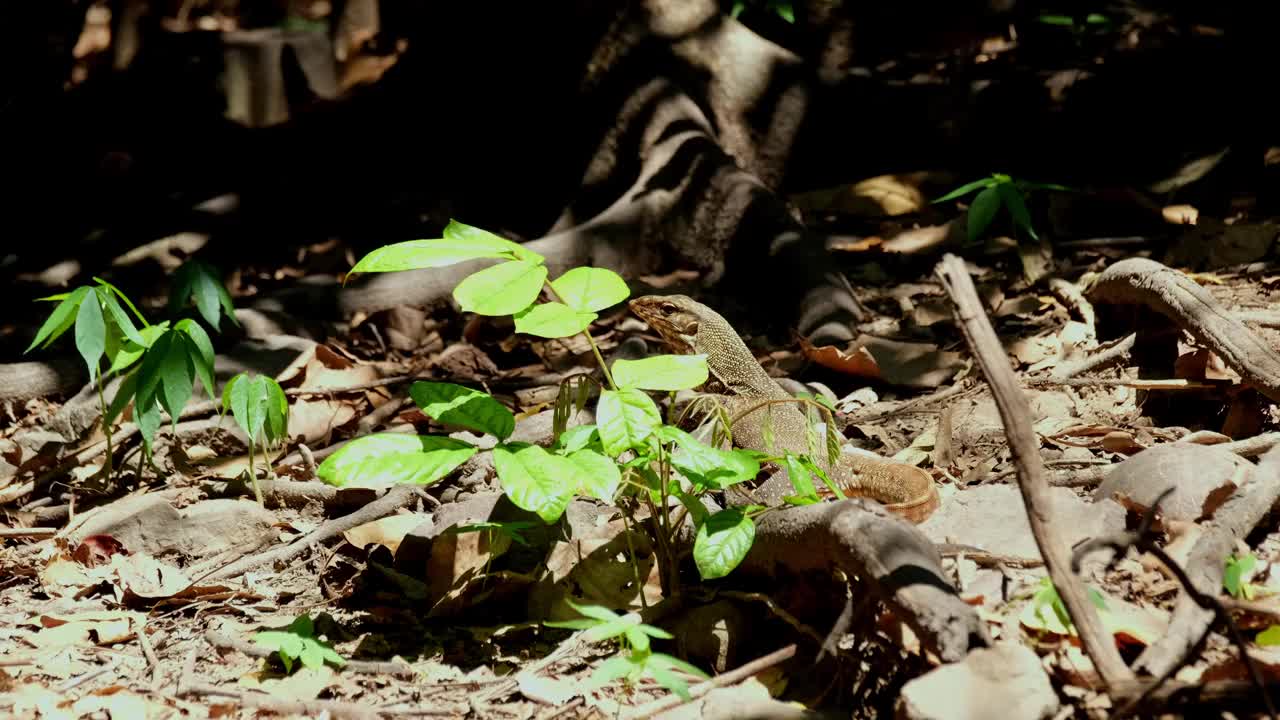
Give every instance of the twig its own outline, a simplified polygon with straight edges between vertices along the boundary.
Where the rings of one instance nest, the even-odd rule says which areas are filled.
[[[690,699],[697,699],[714,689],[735,684],[793,657],[797,646],[792,644],[781,649],[750,662],[734,670],[729,671],[689,688]],[[627,720],[641,720],[683,705],[688,702],[673,693],[667,697],[638,707],[622,716]]]
[[[413,678],[417,672],[407,663],[392,661],[371,661],[348,659],[341,668],[345,671],[373,674],[388,674]],[[204,636],[207,642],[216,647],[226,649],[233,649],[251,657],[266,658],[271,656],[275,650],[210,629],[205,632]]]
[[[373,709],[361,704],[326,699],[306,700],[280,700],[264,694],[253,693],[201,683],[195,683],[184,687],[185,694],[230,698],[243,707],[261,709],[284,715],[298,715],[314,717],[326,714],[333,717],[348,718],[362,720],[388,716],[413,716],[458,717],[466,714],[466,709],[461,707],[404,708],[400,709],[383,708]]]
[[[1132,679],[1134,675],[1121,658],[1113,638],[1104,628],[1079,579],[1072,570],[1068,543],[1051,519],[1052,507],[1043,463],[1040,457],[1028,402],[1020,390],[1003,348],[984,310],[962,259],[948,253],[934,270],[956,306],[957,320],[989,385],[1002,419],[1012,456],[1019,469],[1019,485],[1033,533],[1052,579],[1077,630],[1084,649],[1093,662],[1107,687]]]
[[[158,690],[161,684],[161,667],[151,642],[147,635],[145,622],[137,631],[136,634],[142,653],[148,664],[151,674],[151,680],[150,687],[154,690]]]
[[[58,529],[47,527],[33,527],[29,528],[0,528],[0,539],[11,538],[43,538],[55,536]]]
[[[118,658],[113,660],[105,666],[70,679],[57,686],[56,691],[62,695],[94,679],[115,669],[120,661]]]
[[[1136,343],[1136,334],[1131,334],[1101,351],[1076,361],[1060,365],[1052,374],[1053,379],[1063,380],[1071,378],[1093,369],[1117,360],[1131,351]]]
[[[1168,391],[1223,388],[1232,385],[1227,381],[1217,382],[1180,379],[1137,379],[1115,378],[1071,378],[1059,379],[1050,377],[1025,379],[1025,384],[1029,387],[1127,387],[1144,390],[1164,390]]]
[[[1079,545],[1073,554],[1072,566],[1075,571],[1085,556],[1100,549],[1113,549],[1111,565],[1115,565],[1129,547],[1149,553],[1166,566],[1183,588],[1185,596],[1204,609],[1211,610],[1214,616],[1225,623],[1242,660],[1249,669],[1251,678],[1272,720],[1276,720],[1275,710],[1267,693],[1261,672],[1248,653],[1247,643],[1234,620],[1215,596],[1201,592],[1185,571],[1155,541],[1151,530],[1161,502],[1175,490],[1171,487],[1161,492],[1143,518],[1136,530],[1091,539]],[[1128,715],[1151,694],[1172,678],[1177,671],[1191,660],[1192,654],[1188,651],[1162,670],[1153,684],[1142,686],[1140,695],[1128,699],[1114,715],[1121,717]],[[1212,628],[1211,624],[1205,624],[1193,646],[1200,646]],[[1125,697],[1117,690],[1113,690],[1114,696]]]
[[[859,411],[846,414],[841,418],[845,425],[872,422],[897,415],[913,412],[934,412],[915,410],[920,406],[929,405],[953,399],[972,391],[978,386],[964,382],[958,382],[950,386],[943,388],[935,392],[906,401],[891,409],[872,412]]]
[[[232,563],[211,574],[208,578],[214,580],[231,578],[264,564],[272,562],[284,562],[306,551],[315,545],[338,535],[354,527],[386,517],[412,501],[419,490],[413,486],[397,485],[379,499],[348,515],[327,521],[306,536],[288,545],[277,547]]]

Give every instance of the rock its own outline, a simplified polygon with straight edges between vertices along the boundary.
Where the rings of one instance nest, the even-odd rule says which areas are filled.
[[[1036,654],[1028,648],[1016,643],[999,643],[992,647],[974,650],[959,662],[941,666],[905,684],[899,697],[897,708],[898,717],[913,720],[976,720],[990,718],[1005,720],[1037,720],[1054,716],[1059,707],[1059,701]]]
[[[975,546],[994,553],[1033,558],[1040,558],[1018,487],[1011,485],[984,485],[961,490],[944,499],[940,507],[920,528],[933,542],[949,542]],[[1109,500],[1091,502],[1081,498],[1067,488],[1050,488],[1052,516],[1064,533],[1067,544],[1074,544],[1083,539],[1121,531],[1125,526],[1125,510],[1118,504]]]
[[[210,557],[234,547],[248,552],[273,540],[275,516],[253,501],[238,499],[219,499],[202,501],[180,511],[159,495],[143,495],[127,498],[90,510],[79,517],[60,534],[76,545],[92,535],[109,535],[118,541],[131,553],[143,553],[157,557],[170,553],[178,553],[193,559]]]
[[[1140,511],[1150,507],[1164,490],[1173,487],[1173,492],[1160,501],[1160,513],[1165,519],[1194,521],[1207,517],[1239,486],[1248,481],[1253,464],[1228,450],[1216,446],[1178,443],[1154,446],[1141,451],[1113,467],[1095,493],[1095,498],[1124,498],[1123,502]]]
[[[751,634],[749,618],[735,603],[722,599],[709,604],[696,606],[676,617],[669,629],[676,638],[677,656],[686,658],[717,673],[722,673],[742,663],[742,646]]]

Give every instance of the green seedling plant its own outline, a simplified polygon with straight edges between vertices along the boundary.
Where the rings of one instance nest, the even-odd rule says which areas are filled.
[[[1259,587],[1244,580],[1253,570],[1257,564],[1257,558],[1252,552],[1241,556],[1233,554],[1225,561],[1223,580],[1224,589],[1235,599],[1253,600]]]
[[[1078,36],[1089,30],[1095,30],[1102,31],[1111,28],[1114,24],[1110,17],[1099,13],[1085,13],[1076,15],[1060,14],[1041,14],[1036,18],[1039,23],[1050,26],[1068,28],[1073,34]]]
[[[463,279],[452,292],[463,311],[489,316],[512,316],[516,331],[542,338],[566,338],[580,334],[600,367],[603,384],[584,374],[562,384],[553,414],[555,442],[549,447],[511,440],[516,418],[502,403],[483,391],[447,382],[417,381],[409,389],[410,396],[424,414],[446,428],[468,430],[494,437],[493,461],[502,490],[512,502],[550,524],[559,520],[574,497],[583,495],[625,508],[647,505],[664,588],[678,594],[681,527],[690,519],[695,530],[692,558],[703,580],[724,577],[740,564],[755,540],[755,517],[768,509],[749,505],[710,512],[699,496],[755,479],[763,461],[777,461],[789,468],[799,493],[793,502],[816,502],[812,474],[832,483],[809,456],[727,449],[733,419],[716,403],[708,408],[711,442],[665,421],[650,393],[673,393],[702,386],[710,377],[705,355],[665,355],[606,363],[588,329],[601,311],[624,301],[631,293],[621,277],[606,269],[579,266],[552,280],[543,257],[525,247],[455,220],[446,227],[442,238],[398,243],[374,250],[352,267],[352,274],[434,268],[482,258],[498,262]],[[403,483],[426,485],[439,481],[476,454],[480,447],[459,437],[379,433],[351,440],[316,468],[319,479],[337,486],[383,487]],[[760,403],[766,410],[777,402],[799,402],[827,421],[827,460],[833,462],[840,449],[831,409],[810,397]],[[593,386],[599,390],[594,423],[568,427],[569,419],[588,404]],[[810,450],[817,456],[824,447],[810,427]]]
[[[224,388],[221,413],[230,410],[235,421],[247,435],[249,455],[248,472],[258,503],[264,504],[254,465],[257,447],[264,446],[268,448],[277,446],[287,439],[288,403],[284,392],[274,379],[260,375],[251,377],[246,373],[240,373],[232,378]],[[267,471],[273,475],[270,463]]]
[[[1039,241],[1039,236],[1033,226],[1025,197],[1032,191],[1042,190],[1069,192],[1070,188],[1054,184],[1034,183],[1014,178],[1005,174],[997,173],[966,184],[934,200],[934,204],[950,201],[978,192],[969,205],[966,232],[970,243],[978,242],[995,219],[1001,208],[1006,208],[1016,227],[1020,228],[1034,240]]]
[[[545,622],[546,626],[586,631],[586,638],[593,642],[615,640],[625,654],[619,654],[602,663],[587,684],[592,689],[624,677],[633,684],[648,676],[687,702],[692,699],[686,682],[672,670],[677,670],[702,679],[708,679],[708,675],[693,665],[672,656],[651,651],[650,638],[669,640],[674,637],[662,629],[642,623],[636,615],[621,616],[604,607],[592,605],[579,605],[567,600],[568,604],[584,617],[576,619]]]
[[[58,302],[38,331],[26,353],[38,347],[46,348],[73,327],[76,347],[98,392],[99,402],[103,413],[102,427],[106,442],[106,455],[102,471],[105,478],[112,474],[113,450],[112,420],[119,411],[118,403],[127,390],[123,385],[111,407],[106,404],[104,389],[106,377],[124,372],[135,365],[168,330],[168,324],[150,325],[125,294],[109,282],[95,277],[95,285],[82,286],[68,292],[37,299]],[[160,423],[157,409],[154,426]],[[136,326],[129,313],[139,321]],[[102,368],[104,359],[108,364],[107,368]]]
[[[385,272],[440,267],[479,258],[501,261],[462,280],[452,293],[464,311],[491,316],[512,315],[516,331],[544,338],[584,337],[605,377],[596,408],[597,424],[565,428],[571,404],[580,407],[588,400],[587,378],[579,375],[572,387],[562,386],[556,414],[556,441],[551,448],[508,440],[516,425],[512,412],[485,392],[450,383],[422,381],[413,383],[409,394],[424,414],[444,425],[492,435],[498,441],[492,452],[501,487],[515,505],[536,514],[546,523],[556,522],[575,495],[582,494],[614,504],[621,490],[649,505],[658,525],[657,548],[670,588],[676,579],[674,542],[686,513],[698,528],[692,556],[703,579],[723,577],[742,561],[754,540],[754,517],[765,508],[744,505],[710,514],[698,498],[701,494],[755,479],[765,455],[745,450],[723,450],[665,422],[649,392],[669,393],[699,387],[709,379],[706,358],[700,355],[664,355],[607,365],[588,329],[600,311],[624,301],[630,292],[622,278],[607,269],[578,267],[551,281],[543,256],[492,233],[454,221],[446,227],[442,238],[398,243],[374,250],[359,261],[350,272]],[[455,438],[384,433],[357,438],[326,459],[316,471],[321,480],[337,485],[385,486],[390,483],[430,484],[442,479],[479,450],[474,444]],[[822,472],[809,460],[792,456],[790,465]],[[839,450],[834,431],[828,434],[828,449]],[[684,510],[673,518],[671,498]]]
[[[773,13],[786,22],[791,24],[795,23],[794,7],[791,0],[735,0],[730,11],[730,17],[737,19],[749,5],[760,6]]]
[[[316,670],[327,663],[340,667],[346,664],[346,660],[329,645],[316,636],[313,620],[308,614],[299,615],[285,630],[261,631],[255,634],[254,641],[257,645],[270,649],[278,655],[287,672],[292,672],[295,661],[301,661],[302,666]]]
[[[58,302],[25,352],[38,348],[46,348],[74,326],[75,344],[98,391],[106,449],[103,476],[112,475],[114,421],[132,402],[133,418],[143,439],[143,457],[149,457],[156,430],[160,427],[162,410],[170,414],[174,427],[182,409],[192,395],[197,376],[213,398],[213,347],[207,332],[191,318],[150,324],[123,292],[105,280],[94,278],[95,284],[38,300]],[[217,327],[219,306],[231,317],[230,298],[224,288],[209,285],[216,276],[206,265],[188,265],[189,269],[178,272],[172,306],[179,307],[193,296],[202,315],[212,316],[211,324]],[[105,401],[105,378],[122,376],[123,380],[110,404]],[[209,299],[216,301],[211,312]]]
[[[220,331],[220,320],[224,316],[234,324],[239,324],[235,316],[233,302],[216,269],[203,261],[192,259],[183,264],[174,273],[168,307],[169,313],[176,317],[192,300],[201,317],[216,331]]]
[[[1050,614],[1065,628],[1072,633],[1076,632],[1062,600],[1056,588],[1049,577],[1044,577],[1040,582],[1032,598],[1032,602],[1036,614],[1047,620]],[[1109,610],[1106,598],[1100,591],[1091,586],[1086,586],[1087,595],[1093,605],[1101,612],[1105,612]]]

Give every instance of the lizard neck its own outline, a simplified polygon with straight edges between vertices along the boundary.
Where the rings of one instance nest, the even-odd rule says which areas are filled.
[[[763,369],[737,333],[727,322],[714,317],[710,322],[705,320],[700,323],[692,344],[695,353],[706,354],[709,370],[732,394],[750,398],[769,398],[786,396],[785,392]]]

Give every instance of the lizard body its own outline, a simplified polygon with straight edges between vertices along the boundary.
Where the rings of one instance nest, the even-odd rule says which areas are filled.
[[[726,406],[734,423],[732,428],[733,442],[741,447],[769,452],[788,451],[797,455],[809,453],[805,415],[795,403],[774,403],[767,409],[753,408],[766,401],[792,398],[762,367],[730,324],[715,311],[683,295],[639,297],[630,302],[631,309],[661,335],[673,352],[684,354],[706,354],[709,372],[724,388]],[[833,469],[825,463],[825,457],[813,458],[848,495],[868,497],[885,505],[889,510],[914,522],[922,522],[938,507],[939,498],[932,477],[919,467],[888,461],[874,456],[843,453]],[[791,493],[789,481],[784,478],[780,484],[767,482],[759,489],[771,504]],[[772,447],[767,446],[765,428],[766,412],[771,413]]]

